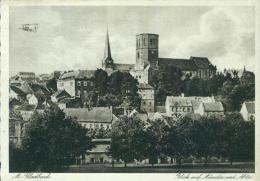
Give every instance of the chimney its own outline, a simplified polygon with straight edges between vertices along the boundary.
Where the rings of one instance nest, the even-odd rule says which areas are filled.
[[[181,97],[185,97],[185,94],[183,93],[181,93]]]

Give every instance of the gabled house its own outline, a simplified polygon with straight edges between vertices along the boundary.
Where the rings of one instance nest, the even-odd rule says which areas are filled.
[[[9,98],[20,100],[24,100],[26,96],[26,93],[22,91],[19,87],[15,86],[12,86],[11,84],[9,91]]]
[[[240,113],[244,119],[246,121],[255,120],[255,102],[253,101],[249,101],[251,102],[245,102],[243,103],[241,108]]]
[[[220,102],[205,103],[201,102],[196,112],[196,113],[201,115],[202,116],[215,116],[219,117],[220,115],[220,117],[224,116],[224,109],[222,103]]]
[[[185,97],[183,93],[181,96],[167,96],[166,98],[165,107],[167,116],[171,117],[178,118],[185,116],[187,114],[192,113],[196,113],[200,103],[214,103],[215,101],[214,97],[203,97],[195,96]]]
[[[84,127],[90,129],[98,129],[102,128],[107,129],[111,129],[112,125],[112,122],[118,119],[112,112],[112,109],[108,107],[94,107],[90,110],[86,108],[66,108],[63,110],[67,117],[77,118],[77,121]]]
[[[65,90],[59,90],[57,91],[53,94],[51,96],[51,101],[54,102],[59,102],[61,100],[65,98],[70,98],[71,97],[69,93]]]

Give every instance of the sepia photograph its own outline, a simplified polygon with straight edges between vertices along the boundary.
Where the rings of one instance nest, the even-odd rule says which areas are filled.
[[[9,173],[179,173],[255,173],[255,79],[256,75],[255,30],[255,6],[45,6],[9,6],[9,157]]]

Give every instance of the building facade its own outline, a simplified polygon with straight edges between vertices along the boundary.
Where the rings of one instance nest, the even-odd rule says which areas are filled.
[[[248,101],[243,103],[241,108],[240,113],[244,119],[246,121],[250,121],[255,120],[255,102],[253,101]]]
[[[141,112],[153,112],[155,111],[155,107],[154,92],[154,88],[148,84],[144,84],[143,83],[139,84],[138,88],[138,92],[141,97],[140,113]]]
[[[198,110],[200,103],[214,103],[215,101],[214,97],[201,97],[197,96],[185,97],[183,93],[181,96],[167,96],[166,98],[165,105],[166,115],[170,117],[174,117],[177,118],[181,117],[190,113],[199,113]]]
[[[58,91],[60,91],[64,90],[68,93],[73,97],[78,97],[85,96],[89,90],[93,89],[93,83],[94,71],[92,70],[79,70],[77,71],[73,71],[64,73],[57,81],[57,87]]]

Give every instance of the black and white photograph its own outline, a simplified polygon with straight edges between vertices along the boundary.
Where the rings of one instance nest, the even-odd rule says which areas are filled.
[[[204,179],[210,179],[210,172],[220,174],[217,179],[223,179],[221,174],[240,173],[250,180],[255,172],[256,160],[256,94],[257,67],[256,58],[256,27],[255,23],[256,9],[254,5],[238,6],[199,5],[181,6],[108,5],[92,6],[71,6],[47,5],[41,6],[32,5],[28,6],[10,6],[8,10],[9,31],[8,46],[9,50],[8,99],[8,119],[1,122],[8,121],[8,173],[16,173],[15,178],[21,177],[20,173],[99,173],[164,173],[177,175],[179,179],[189,177],[186,173],[209,173]]]

